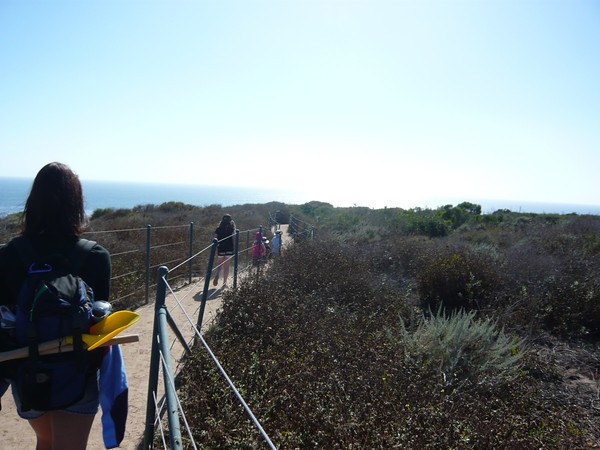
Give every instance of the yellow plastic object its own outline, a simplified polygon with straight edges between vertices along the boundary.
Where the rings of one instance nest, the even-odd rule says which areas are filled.
[[[88,351],[92,350],[113,338],[113,337],[129,327],[139,320],[140,316],[136,313],[131,311],[123,310],[111,314],[96,324],[91,326],[88,334],[84,336],[83,340],[88,344]]]
[[[99,322],[91,326],[89,330],[89,334],[104,334],[124,327],[128,327],[139,320],[140,315],[132,311],[124,310],[121,311],[113,312]]]

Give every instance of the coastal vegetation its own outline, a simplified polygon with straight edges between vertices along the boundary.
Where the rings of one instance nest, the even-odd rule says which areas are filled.
[[[589,216],[515,213],[504,210],[485,215],[470,202],[431,210],[335,208],[317,201],[291,208],[294,216],[316,227],[311,239],[300,239],[258,279],[247,280],[234,292],[226,293],[221,313],[206,338],[272,440],[279,448],[527,448],[597,448],[600,444],[599,374],[600,288],[600,217]],[[190,357],[181,380],[181,394],[187,411],[195,411],[188,423],[198,445],[223,448],[264,448],[264,442],[202,348]]]
[[[160,243],[182,241],[188,230],[176,227],[194,221],[194,239],[199,248],[211,242],[216,224],[224,212],[231,213],[241,230],[266,225],[268,215],[277,209],[279,220],[300,232],[282,257],[271,261],[267,270],[240,283],[237,290],[224,293],[222,310],[205,338],[273,442],[280,448],[600,448],[600,349],[600,216],[515,213],[504,209],[483,215],[479,206],[468,202],[431,209],[402,209],[336,208],[320,201],[298,205],[275,203],[199,208],[177,203],[93,212],[90,231],[143,230],[149,224],[158,229],[153,265],[182,257],[180,248]],[[205,448],[265,448],[262,438],[202,347],[191,353],[179,379],[180,394],[195,441]],[[97,234],[94,238],[114,253],[141,254],[145,241],[144,231]],[[19,218],[12,215],[0,221],[0,242],[15,234]],[[114,274],[131,272],[137,263],[133,256],[123,268],[120,257],[113,257]],[[135,308],[125,297],[122,307]]]

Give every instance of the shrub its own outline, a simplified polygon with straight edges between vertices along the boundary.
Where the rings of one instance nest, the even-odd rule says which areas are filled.
[[[20,233],[21,229],[23,213],[15,213],[0,219],[0,246],[8,242],[12,238],[16,236]]]
[[[408,216],[405,227],[405,232],[409,234],[419,234],[431,237],[442,237],[448,235],[450,228],[447,222],[440,216],[434,213],[413,213]]]
[[[434,241],[424,236],[402,236],[394,235],[382,240],[373,250],[374,255],[373,258],[376,270],[387,273],[399,278],[406,277],[413,278],[423,269],[427,256],[435,246]]]
[[[236,290],[225,294],[220,314],[206,338],[244,397],[250,399],[252,410],[279,448],[496,448],[500,442],[503,448],[583,448],[582,443],[589,440],[583,433],[592,428],[569,408],[568,402],[550,403],[541,382],[520,371],[521,342],[506,335],[493,321],[476,321],[472,312],[449,317],[439,316],[426,321],[419,313],[410,332],[398,319],[407,317],[402,296],[378,296],[379,276],[367,270],[378,248],[366,255],[365,249],[333,241],[325,244],[306,242],[288,249],[261,277],[243,281]],[[258,448],[265,445],[205,352],[195,353],[182,373],[181,397],[185,403],[185,410],[194,412],[187,420],[199,448]],[[526,352],[536,368],[535,353]],[[445,383],[439,369],[446,372]]]
[[[93,212],[90,218],[90,220],[95,220],[107,215],[113,212],[115,210],[112,208],[98,208],[93,211]]]
[[[448,249],[439,254],[434,254],[424,266],[423,270],[417,275],[418,288],[422,307],[426,309],[437,310],[440,305],[450,311],[461,308],[472,309],[478,309],[482,306],[481,302],[489,298],[498,281],[498,276],[494,268],[493,262],[485,258],[481,254],[477,254],[468,250],[456,249]]]
[[[464,224],[471,219],[481,214],[481,206],[468,202],[463,202],[455,207],[448,205],[443,206],[438,210],[441,217],[455,229]]]
[[[453,385],[460,381],[469,380],[477,382],[485,381],[492,384],[500,384],[514,378],[518,373],[520,360],[523,355],[521,340],[506,335],[502,329],[498,330],[495,323],[490,320],[475,320],[475,311],[467,312],[461,311],[452,313],[448,316],[438,309],[438,313],[421,319],[413,333],[409,332],[403,322],[400,330],[408,358],[415,359],[423,364],[437,368],[443,376],[446,383]]]
[[[550,224],[539,220],[531,226],[525,235],[513,235],[511,240],[508,234],[504,242],[505,263],[503,267],[503,297],[516,306],[512,315],[513,323],[519,322],[531,329],[544,329],[555,334],[570,335],[600,334],[600,286],[596,275],[600,269],[600,257],[594,250],[590,236],[599,228],[596,222],[576,217]]]
[[[547,329],[556,333],[574,335],[600,334],[600,283],[593,277],[582,279],[577,279],[567,275],[550,278],[544,297],[541,302],[540,312],[543,322]]]
[[[346,304],[361,303],[372,295],[369,284],[373,276],[362,251],[360,247],[351,247],[335,241],[309,241],[299,242],[286,253],[286,258],[282,260],[279,270],[289,273],[294,282],[295,287],[309,293],[314,292],[320,297],[342,302]]]
[[[171,213],[175,212],[179,212],[183,210],[190,210],[194,209],[194,206],[181,202],[171,201],[169,202],[165,202],[159,205],[158,209],[162,212]]]

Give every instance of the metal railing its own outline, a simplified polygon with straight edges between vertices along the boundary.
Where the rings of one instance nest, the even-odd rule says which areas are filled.
[[[204,339],[201,332],[204,319],[205,306],[208,298],[211,277],[216,269],[215,258],[218,242],[215,238],[211,245],[171,269],[164,265],[158,269],[150,367],[146,409],[146,424],[142,449],[153,449],[156,429],[160,431],[160,437],[165,448],[179,449],[183,448],[180,421],[184,421],[189,440],[193,448],[197,448],[187,422],[186,414],[177,395],[174,381],[176,377],[172,367],[172,350],[169,344],[169,329],[173,331],[186,353],[191,352],[192,345],[184,340],[181,328],[173,319],[166,305],[167,291],[172,296],[184,315],[188,325],[192,326],[194,343],[203,347],[207,352],[243,407],[247,414],[263,437],[267,445],[272,449],[276,448],[265,431]],[[194,324],[194,313],[187,310],[168,280],[168,275],[181,266],[207,253],[208,259],[198,315]],[[237,285],[239,270],[239,254],[252,250],[249,245],[240,251],[240,232],[236,231],[233,270],[234,289]],[[160,375],[162,370],[164,398],[158,399]],[[163,415],[167,415],[168,438],[163,423]],[[245,269],[250,271],[254,266],[247,265]],[[258,230],[262,235],[262,226]],[[255,269],[260,271],[260,264]]]
[[[194,239],[194,222],[188,225],[158,226],[148,225],[144,228],[138,228],[115,230],[89,231],[82,236],[89,239],[98,240],[97,236],[103,236],[102,245],[109,250],[113,269],[118,269],[111,278],[113,297],[110,302],[120,307],[135,307],[148,304],[153,289],[157,286],[150,281],[155,279],[154,271],[163,265],[171,265],[189,257],[193,253]],[[190,259],[188,266],[178,271],[177,278],[191,283],[193,272],[192,263]],[[143,247],[130,247],[136,242],[144,242]],[[141,298],[139,286],[144,285],[143,297]],[[188,253],[187,257],[179,256]]]
[[[314,239],[315,235],[316,228],[315,226],[296,217],[290,214],[288,231],[293,238],[294,242],[301,240],[308,239]]]

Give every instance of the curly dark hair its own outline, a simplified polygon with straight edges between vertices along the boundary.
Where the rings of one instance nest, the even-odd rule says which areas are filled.
[[[35,177],[29,196],[26,202],[22,219],[22,234],[30,236],[61,237],[79,237],[87,225],[82,188],[79,177],[66,165],[55,161],[44,166]]]

